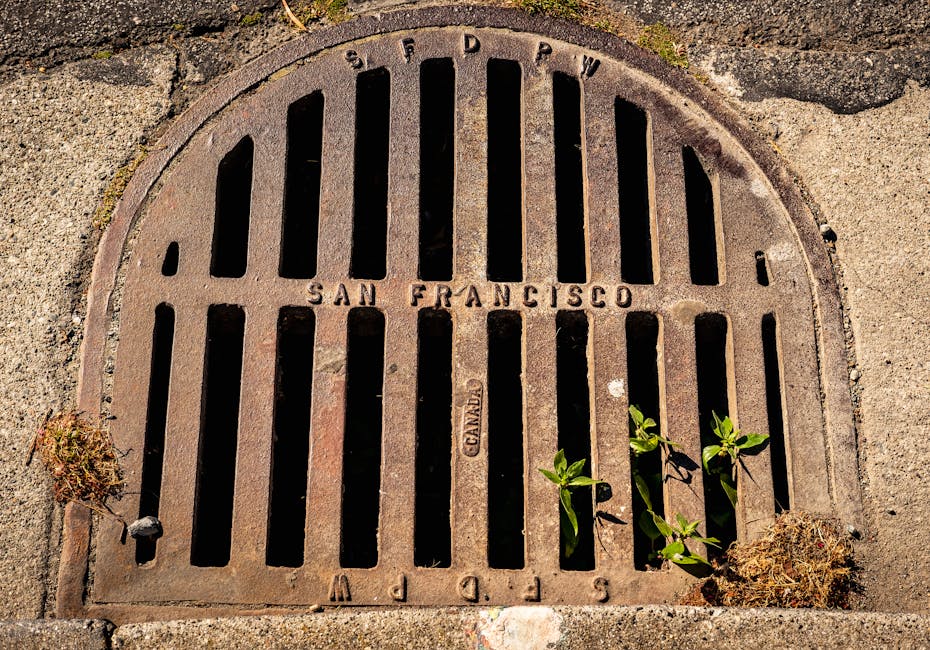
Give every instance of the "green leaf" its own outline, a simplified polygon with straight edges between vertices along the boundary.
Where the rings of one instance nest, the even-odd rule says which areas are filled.
[[[558,476],[554,473],[548,470],[541,468],[537,469],[549,480],[557,485],[561,482]]]
[[[655,513],[650,510],[649,512],[652,516],[653,521],[656,527],[663,536],[667,538],[672,537],[674,531],[664,519]]]
[[[733,433],[734,429],[734,425],[729,416],[725,416],[723,420],[720,423],[720,428],[724,438],[729,437]]]
[[[645,430],[646,429],[652,428],[656,426],[656,422],[655,420],[651,418],[647,418],[642,424],[642,428]]]
[[[770,436],[766,434],[756,434],[750,433],[742,437],[743,442],[737,441],[737,449],[749,449],[763,444]]]
[[[674,557],[683,555],[686,551],[684,544],[680,540],[667,545],[659,551],[659,555],[666,559],[673,560]]]
[[[720,539],[713,537],[707,538],[694,536],[689,538],[697,542],[702,543],[720,548]]]
[[[577,537],[578,531],[578,527],[577,518],[572,506],[571,497],[571,493],[566,488],[560,488],[560,500],[564,510],[568,518],[574,533]]]
[[[652,517],[652,513],[649,511],[643,511],[640,515],[638,522],[639,527],[650,540],[654,541],[664,537],[656,527]]]
[[[630,438],[630,445],[637,453],[647,453],[656,449],[658,445],[658,439],[656,436],[652,436],[646,439],[636,438]]]
[[[554,468],[560,476],[564,475],[567,467],[567,462],[565,456],[564,449],[560,449],[556,454],[554,458]]]
[[[737,503],[737,489],[735,483],[728,473],[725,472],[720,474],[720,482],[723,489],[727,495],[733,507],[735,508]]]
[[[642,425],[644,421],[644,417],[642,413],[636,405],[630,405],[628,410],[632,419],[634,423],[638,427]]]
[[[593,479],[589,477],[582,476],[578,476],[568,482],[567,485],[569,487],[578,487],[589,486],[604,483],[605,481]]]
[[[651,498],[648,485],[639,473],[637,472],[633,474],[634,482],[641,497],[648,511],[652,510]]]
[[[711,460],[717,456],[721,450],[721,445],[710,445],[702,449],[702,460],[705,471],[709,473],[710,471],[708,466]]]
[[[713,431],[719,438],[723,438],[722,433],[722,422],[716,412],[712,410],[713,421],[711,425]]]
[[[569,466],[566,472],[566,477],[570,479],[574,478],[580,475],[580,474],[583,469],[587,459],[582,459]]]
[[[678,524],[682,531],[686,533],[689,526],[689,522],[684,516],[677,512],[675,516]]]
[[[678,555],[671,560],[675,563],[681,565],[703,564],[709,566],[709,564],[702,556],[692,553],[686,549],[684,553]]]
[[[565,552],[566,558],[571,557],[578,545],[578,539],[577,535],[571,534],[569,530],[565,540]]]
[[[571,524],[563,508],[560,516],[561,528],[561,536],[564,543],[565,553],[566,557],[570,557],[574,552],[578,545],[578,535],[572,528]]]
[[[681,447],[678,443],[674,442],[667,438],[663,437],[660,436],[659,439],[663,442],[670,447],[675,448]]]

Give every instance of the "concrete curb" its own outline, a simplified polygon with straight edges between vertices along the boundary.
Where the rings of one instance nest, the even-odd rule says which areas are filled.
[[[768,648],[925,648],[930,637],[930,616],[835,611],[709,608],[651,606],[643,607],[524,607],[481,609],[455,608],[415,608],[387,610],[332,610],[324,613],[287,616],[267,616],[128,624],[109,632],[109,624],[103,621],[65,620],[42,622],[15,622],[0,624],[0,647],[39,648],[51,647],[140,649],[221,647],[226,648],[468,648],[473,649],[620,648],[685,647],[690,649],[739,647]]]
[[[108,621],[85,619],[51,620],[0,621],[0,650],[17,650],[27,648],[83,650],[105,649],[110,647],[110,638],[114,628]]]

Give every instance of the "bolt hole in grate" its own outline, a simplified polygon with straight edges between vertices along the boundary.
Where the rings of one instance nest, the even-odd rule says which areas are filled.
[[[832,348],[823,319],[836,318],[816,263],[825,265],[809,213],[782,199],[730,120],[703,92],[626,45],[562,24],[559,39],[546,34],[547,22],[503,10],[438,8],[362,20],[298,43],[230,79],[226,100],[194,110],[172,153],[148,172],[151,181],[115,228],[131,246],[129,257],[103,249],[97,268],[112,268],[113,321],[99,299],[89,317],[82,401],[100,401],[103,361],[115,354],[113,382],[105,386],[133,495],[119,505],[162,520],[164,536],[123,545],[107,520],[96,529],[92,589],[77,599],[90,611],[121,619],[184,615],[183,601],[214,612],[298,607],[317,602],[366,605],[638,602],[670,600],[689,580],[681,570],[659,569],[649,557],[651,543],[636,524],[645,506],[634,498],[627,406],[636,404],[682,447],[671,456],[637,459],[639,472],[657,476],[656,512],[705,521],[706,533],[728,541],[749,536],[789,506],[831,513],[857,507],[855,493],[831,479],[853,456],[820,412],[831,407],[841,422],[847,408],[826,374],[843,347]],[[712,412],[729,414],[741,428],[772,435],[766,452],[748,459],[736,509],[698,464]],[[538,473],[560,448],[608,485],[575,493],[580,543],[570,558],[560,543],[558,492]],[[118,346],[109,350],[94,335],[118,327]]]

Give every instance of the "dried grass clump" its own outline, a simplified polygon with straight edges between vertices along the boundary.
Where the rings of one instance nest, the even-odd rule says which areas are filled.
[[[736,606],[741,607],[849,608],[849,595],[855,588],[854,563],[849,537],[833,520],[821,519],[802,512],[788,512],[779,516],[760,539],[746,543],[734,543],[726,553],[726,563],[711,576],[697,584],[680,603],[688,605]]]
[[[46,417],[40,426],[33,444],[33,453],[37,453],[54,480],[53,488],[55,499],[61,503],[72,501],[101,507],[109,511],[104,502],[109,497],[119,498],[122,494],[124,483],[115,448],[109,435],[105,430],[88,422],[73,410]]]

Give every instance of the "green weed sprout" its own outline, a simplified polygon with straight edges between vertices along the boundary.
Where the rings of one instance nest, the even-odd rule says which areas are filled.
[[[658,425],[653,418],[646,418],[636,405],[629,406],[629,412],[635,426],[634,435],[630,437],[630,445],[636,455],[653,451],[661,444],[673,448],[679,445],[662,436],[648,431]]]
[[[578,546],[578,524],[577,517],[572,504],[572,491],[576,488],[596,485],[605,482],[581,475],[587,459],[583,459],[568,465],[563,448],[557,452],[554,458],[553,465],[554,471],[538,468],[541,473],[550,481],[559,487],[559,495],[562,508],[561,529],[563,540],[565,544],[565,556],[570,557]]]
[[[650,494],[653,489],[662,491],[662,473],[643,472],[640,466],[642,458],[663,446],[667,462],[672,448],[679,447],[676,443],[652,431],[657,425],[655,420],[644,415],[636,405],[630,405],[628,410],[634,429],[633,435],[628,440],[633,453],[631,460],[631,474],[638,492],[646,509],[639,512],[638,525],[651,540],[651,547],[654,552],[658,540],[662,538],[655,526],[652,518],[656,516],[652,509]],[[657,558],[657,554],[653,552],[650,557]]]
[[[735,508],[737,501],[737,493],[735,473],[741,455],[765,443],[770,436],[766,434],[743,434],[734,425],[730,418],[726,416],[721,420],[717,414],[712,411],[713,418],[712,431],[721,442],[704,447],[702,451],[702,461],[705,472],[709,475],[718,475],[722,488]],[[731,463],[722,463],[721,460],[729,456]]]
[[[690,522],[680,514],[676,514],[676,523],[670,523],[654,512],[648,487],[646,483],[638,474],[634,474],[635,483],[640,496],[647,508],[641,515],[638,523],[643,532],[654,541],[663,538],[667,544],[652,555],[680,565],[701,564],[710,566],[706,559],[699,555],[692,553],[684,543],[688,539],[719,547],[720,540],[714,537],[700,537],[697,532],[700,521]]]
[[[657,552],[658,556],[679,565],[701,564],[710,566],[705,558],[697,554],[692,553],[686,546],[685,541],[690,540],[719,547],[720,540],[714,537],[707,538],[699,536],[697,532],[699,521],[690,522],[680,514],[676,513],[676,524],[671,524],[663,518],[652,513],[654,523],[660,534],[664,536],[669,543]]]

